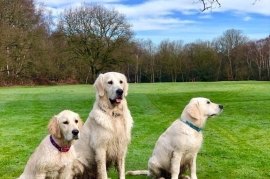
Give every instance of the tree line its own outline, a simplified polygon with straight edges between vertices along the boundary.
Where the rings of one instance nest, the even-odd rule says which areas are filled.
[[[127,20],[125,16],[114,9],[108,9],[103,6],[82,4],[78,7],[66,9],[57,17],[58,21],[54,23],[52,14],[46,10],[44,5],[33,0],[0,0],[0,85],[22,85],[37,84],[35,85],[66,83],[93,83],[98,74],[108,71],[118,71],[124,73],[128,78],[129,82],[170,82],[203,81],[250,80],[270,80],[270,36],[257,40],[251,40],[239,29],[229,29],[211,41],[203,41],[199,40],[186,44],[182,41],[165,39],[158,44],[154,44],[150,39],[137,39],[132,30],[132,25]]]

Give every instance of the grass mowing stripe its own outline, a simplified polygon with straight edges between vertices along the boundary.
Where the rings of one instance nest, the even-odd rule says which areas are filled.
[[[128,105],[134,120],[134,126],[132,130],[132,141],[129,147],[126,159],[126,170],[147,169],[147,163],[157,139],[175,119],[179,117],[183,109],[191,98],[200,96],[209,98],[214,102],[224,104],[224,110],[221,115],[208,121],[203,131],[204,135],[204,142],[197,159],[198,178],[221,179],[235,178],[239,179],[256,178],[266,179],[270,177],[269,165],[270,161],[269,135],[270,131],[270,82],[263,82],[249,81],[245,82],[173,83],[133,84],[129,85]],[[86,120],[95,100],[95,92],[92,85],[66,85],[62,86],[9,87],[0,88],[0,116],[1,124],[0,133],[1,137],[0,158],[0,179],[13,179],[19,177],[29,157],[40,142],[48,133],[46,127],[51,117],[64,109],[71,109],[80,114],[83,120]],[[116,170],[110,170],[109,178],[117,178]],[[146,179],[146,176],[127,176],[127,178]]]

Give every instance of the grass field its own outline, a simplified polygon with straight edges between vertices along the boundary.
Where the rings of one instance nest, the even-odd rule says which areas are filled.
[[[225,109],[221,115],[208,121],[203,131],[204,135],[204,142],[197,159],[197,174],[199,179],[250,179],[255,178],[266,179],[270,177],[270,82],[258,82],[250,81],[248,82],[176,83],[130,84],[129,88],[128,105],[134,120],[134,126],[132,132],[132,139],[126,159],[126,170],[147,169],[147,161],[152,152],[155,143],[158,138],[173,121],[179,117],[184,107],[192,97],[200,96],[210,98],[213,102],[223,104]],[[52,116],[64,109],[70,109],[80,114],[85,121],[96,97],[92,85],[67,85],[61,86],[19,87],[0,88],[0,138],[0,179],[14,179],[21,174],[29,157],[47,133],[47,125]],[[146,179],[146,176],[126,176],[131,179]],[[116,172],[112,170],[108,173],[111,178],[117,178]]]

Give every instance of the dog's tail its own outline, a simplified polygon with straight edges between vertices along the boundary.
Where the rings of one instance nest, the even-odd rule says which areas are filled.
[[[126,175],[149,175],[149,171],[147,170],[136,170],[134,171],[128,171],[127,170]]]

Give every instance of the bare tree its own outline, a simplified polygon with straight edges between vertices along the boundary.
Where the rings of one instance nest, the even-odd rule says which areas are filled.
[[[144,67],[143,69],[145,77],[147,77],[148,78],[150,82],[155,82],[156,74],[155,69],[156,71],[156,61],[155,57],[156,51],[156,47],[150,39],[149,39],[143,42],[144,47],[143,48],[145,49],[144,54],[144,63],[143,61]]]
[[[145,56],[146,52],[144,47],[145,43],[145,41],[141,39],[138,39],[133,42],[132,43],[132,47],[131,47],[133,59],[134,63],[130,65],[133,65],[134,69],[133,74],[134,72],[134,82],[141,82],[143,64],[143,60]]]
[[[253,61],[256,65],[258,73],[258,79],[261,80],[262,80],[262,74],[263,70],[267,71],[267,79],[269,80],[270,67],[269,62],[270,64],[269,53],[270,46],[269,44],[269,40],[267,37],[266,39],[262,39],[257,41],[250,41],[250,42],[246,44],[248,50],[246,51],[247,57],[252,63]]]
[[[186,55],[185,61],[187,65],[188,71],[188,78],[189,80],[198,81],[213,81],[217,80],[218,68],[218,57],[214,49],[209,41],[202,41],[198,40],[197,42],[188,44],[184,46]]]
[[[182,66],[181,59],[180,55],[183,49],[183,41],[174,41],[170,42],[169,40],[165,40],[161,42],[158,48],[158,55],[160,63],[159,71],[160,73],[160,77],[162,72],[166,72],[170,75],[172,82],[176,82],[177,80],[178,74],[179,76],[182,71],[181,70],[181,64]]]
[[[216,42],[218,52],[223,54],[223,56],[227,59],[229,66],[228,65],[229,70],[228,75],[229,73],[228,79],[231,80],[235,80],[235,69],[237,61],[237,60],[235,57],[235,53],[236,51],[238,46],[243,44],[247,42],[248,38],[244,35],[243,35],[241,30],[232,29],[228,29],[230,30],[225,31],[222,36],[217,39],[217,44]]]
[[[71,9],[66,10],[60,17],[59,29],[65,33],[66,39],[71,50],[74,54],[76,58],[84,60],[89,67],[89,70],[91,74],[92,81],[97,77],[95,76],[106,68],[110,68],[121,63],[123,59],[120,52],[125,46],[132,37],[131,25],[127,22],[124,15],[119,13],[115,9],[110,10],[98,5],[94,5],[90,6],[86,4],[82,4],[79,8]]]
[[[268,38],[267,37],[268,47],[268,57],[267,68],[268,76],[268,80],[270,80],[270,34]]]
[[[33,59],[35,59],[33,48],[39,46],[38,43],[44,43],[40,38],[41,36],[45,37],[48,31],[48,24],[44,21],[43,10],[42,5],[36,6],[34,0],[15,0],[11,1],[5,0],[0,2],[0,37],[1,35],[0,47],[2,54],[2,58],[3,60],[1,70],[6,78],[10,80],[21,80],[21,78],[31,76],[31,72],[30,68],[32,68],[34,63],[35,63]]]

